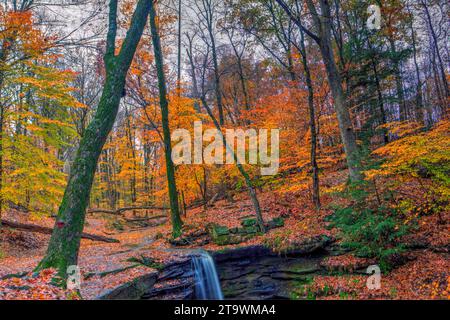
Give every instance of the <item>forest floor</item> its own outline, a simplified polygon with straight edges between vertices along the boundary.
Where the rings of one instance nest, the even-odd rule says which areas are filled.
[[[432,215],[422,218],[418,227],[408,238],[408,242],[426,244],[417,249],[408,251],[404,256],[403,263],[389,273],[382,275],[382,285],[380,290],[368,290],[366,286],[367,276],[350,272],[359,266],[371,264],[368,260],[357,258],[349,254],[326,258],[324,266],[330,270],[339,271],[334,276],[316,276],[308,289],[308,296],[320,299],[450,299],[449,218],[449,213],[444,213],[444,224],[437,223],[437,217]],[[168,242],[171,230],[168,222],[158,226],[135,228],[125,226],[124,230],[115,230],[111,225],[115,217],[99,214],[89,214],[84,232],[98,234],[118,239],[121,243],[106,243],[82,240],[79,261],[82,277],[81,294],[84,299],[93,299],[113,288],[141,276],[159,270],[128,260],[145,257],[155,259],[157,265],[184,258],[194,248],[202,248],[208,250],[222,250],[236,245],[220,246],[210,243],[201,245],[197,243],[189,246],[175,247]],[[49,236],[3,228],[0,231],[0,299],[77,299],[73,292],[65,291],[50,284],[54,271],[45,271],[38,275],[30,273],[44,255]],[[283,227],[271,230],[267,234],[257,236],[239,245],[244,246],[258,244],[264,244],[280,250],[299,244],[307,240],[322,235],[336,237],[336,230],[328,230],[324,218],[332,212],[328,209],[316,210],[310,205],[309,191],[288,191],[288,192],[265,191],[259,194],[263,215],[266,221],[276,217],[283,216],[285,223]],[[201,208],[189,210],[184,218],[186,230],[204,230],[209,223],[217,223],[231,227],[238,227],[243,218],[252,214],[251,202],[245,194],[237,194],[232,202],[224,200],[218,201],[206,211]],[[52,218],[40,218],[34,221],[29,219],[28,214],[10,211],[4,218],[51,227],[54,223]],[[333,201],[332,196],[326,194],[321,197],[325,208]],[[342,179],[342,174],[337,173],[332,179]],[[20,274],[20,277],[10,277],[11,274]]]

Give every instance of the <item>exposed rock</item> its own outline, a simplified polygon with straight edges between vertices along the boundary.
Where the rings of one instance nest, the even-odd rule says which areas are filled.
[[[209,233],[212,240],[215,244],[221,245],[238,244],[246,241],[259,234],[260,234],[260,229],[255,218],[247,218],[241,221],[241,227],[227,228],[227,227],[215,224],[209,226]],[[280,216],[269,221],[265,225],[266,229],[268,230],[284,226],[284,220]]]
[[[262,245],[234,248],[210,253],[215,261],[217,270],[225,299],[289,299],[292,291],[295,286],[307,283],[315,275],[326,271],[319,265],[327,253],[323,248],[332,242],[332,239],[325,237],[316,237],[298,245],[293,249],[281,255]],[[167,264],[159,272],[123,285],[102,296],[101,299],[193,299],[195,295],[195,282],[191,259],[189,257],[185,259]]]
[[[153,287],[158,277],[157,273],[151,273],[137,278],[132,281],[128,282],[105,293],[98,297],[98,299],[103,300],[116,300],[127,299],[132,300],[141,298],[144,293],[148,290]]]
[[[305,276],[292,273],[282,272],[276,272],[271,275],[272,280],[273,279],[280,280],[299,280],[303,281],[306,280]]]
[[[324,269],[320,267],[320,262],[327,253],[324,248],[334,240],[324,236],[308,240],[303,243],[299,244],[293,249],[285,253],[281,256],[270,249],[262,245],[237,248],[212,253],[215,261],[225,299],[289,299],[293,287],[300,284],[308,283],[313,275],[324,273]]]
[[[177,246],[184,246],[191,245],[202,246],[209,243],[210,242],[210,238],[208,232],[204,230],[194,230],[194,231],[187,233],[186,233],[179,237],[175,239],[169,239],[169,241],[172,245]]]
[[[314,237],[306,240],[300,243],[293,244],[291,250],[288,250],[287,255],[298,255],[311,253],[316,251],[320,249],[324,249],[329,245],[335,241],[333,238],[323,235],[319,235],[321,236]]]
[[[189,299],[193,298],[194,289],[194,279],[191,265],[191,261],[189,258],[184,260],[171,263],[165,266],[161,271],[153,287],[148,289],[146,292],[141,295],[140,299],[154,299],[158,300],[169,299]]]

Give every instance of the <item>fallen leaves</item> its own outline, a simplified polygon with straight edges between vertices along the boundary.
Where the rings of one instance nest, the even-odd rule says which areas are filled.
[[[37,274],[31,273],[20,278],[14,277],[0,281],[0,299],[13,300],[44,300],[79,299],[79,295],[73,291],[63,289],[52,284],[52,279],[56,277],[56,270],[52,269],[46,269]]]
[[[450,266],[447,251],[436,252],[417,250],[412,252],[413,258],[390,273],[381,277],[381,290],[368,290],[366,286],[367,275],[363,272],[367,265],[376,263],[375,261],[358,258],[348,254],[328,258],[321,263],[324,269],[337,275],[316,276],[305,290],[318,299],[448,299],[450,290],[449,275]],[[147,274],[159,272],[155,269],[140,265],[135,266],[129,260],[133,257],[147,257],[164,264],[183,259],[199,246],[188,246],[181,248],[172,247],[168,241],[171,234],[171,225],[167,223],[159,226],[134,230],[127,228],[122,232],[113,234],[121,243],[99,243],[86,240],[81,241],[79,261],[82,276],[81,293],[83,299],[94,299],[109,290]],[[286,221],[284,227],[271,230],[266,234],[257,236],[239,245],[239,246],[266,244],[281,250],[321,235],[335,236],[334,230],[327,230],[325,218],[330,212],[326,209],[316,210],[308,200],[308,190],[284,192],[270,191],[258,194],[265,221],[282,215]],[[5,256],[0,259],[0,277],[13,273],[30,272],[37,264],[45,252],[48,235],[28,234],[24,236],[14,231],[2,230],[2,246],[6,245]],[[200,208],[190,210],[184,219],[187,231],[192,232],[204,229],[209,223],[218,223],[229,228],[240,226],[242,219],[254,215],[251,203],[245,194],[235,195],[235,202],[219,201],[205,212]],[[78,296],[50,284],[55,271],[51,270],[34,276],[30,273],[22,278],[11,278],[0,281],[0,299],[74,299]],[[421,216],[421,223],[408,240],[414,242],[427,244],[433,248],[444,248],[449,242],[448,224],[438,224],[436,215]],[[88,216],[85,232],[108,232],[108,221],[102,218]],[[221,250],[234,247],[234,245],[220,246],[209,242],[200,248],[208,250]],[[327,194],[322,194],[322,201],[325,206],[335,200]],[[40,223],[51,226],[51,219],[43,218]],[[25,239],[26,245],[16,241],[17,237]],[[323,179],[324,185],[333,185],[332,181]],[[339,179],[340,175],[331,175],[329,179]],[[444,220],[448,221],[448,213],[443,213]],[[356,270],[362,274],[354,274]],[[39,241],[31,239],[38,237]],[[35,243],[40,245],[35,249]]]

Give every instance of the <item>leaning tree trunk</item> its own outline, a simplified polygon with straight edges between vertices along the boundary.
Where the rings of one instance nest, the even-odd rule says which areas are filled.
[[[150,6],[151,1],[140,0],[137,5],[128,31],[118,56],[114,55],[117,27],[116,21],[117,15],[117,0],[110,0],[109,27],[107,41],[107,50],[104,57],[106,73],[106,77],[102,95],[95,114],[92,120],[83,135],[74,161],[71,168],[68,182],[58,214],[50,241],[45,256],[36,269],[39,270],[52,267],[58,269],[58,273],[64,280],[67,276],[67,267],[77,264],[81,237],[84,225],[86,210],[89,201],[89,197],[99,156],[115,121],[125,84],[126,76],[144,29]]]
[[[171,156],[172,152],[169,122],[169,115],[166,84],[164,72],[163,59],[161,48],[160,39],[156,22],[156,10],[152,2],[150,13],[150,24],[157,72],[159,91],[160,104],[162,120],[164,147],[168,186],[172,225],[172,236],[175,238],[181,235],[181,230],[183,223],[180,217],[178,198],[175,177],[175,172],[173,162]]]
[[[250,178],[250,177],[243,167],[239,162],[236,154],[233,149],[229,145],[224,135],[220,124],[214,116],[210,107],[208,106],[204,97],[202,97],[202,103],[208,114],[212,120],[216,128],[220,134],[222,138],[223,144],[233,157],[233,158],[240,173],[243,177],[245,181],[255,212],[256,219],[261,232],[265,232],[266,230],[258,198],[257,197],[256,191]]]

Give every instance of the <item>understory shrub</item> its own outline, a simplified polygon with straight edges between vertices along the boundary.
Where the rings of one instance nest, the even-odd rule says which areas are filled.
[[[363,185],[356,186],[352,185],[347,188],[344,195],[350,198],[351,204],[347,206],[336,206],[332,215],[328,216],[329,227],[339,229],[342,241],[342,245],[347,249],[351,249],[356,256],[366,258],[375,258],[379,263],[381,270],[385,272],[392,268],[392,261],[394,257],[404,251],[404,245],[400,240],[409,231],[409,226],[405,224],[400,211],[394,207],[388,207],[388,204],[372,204],[369,200],[369,195]]]

